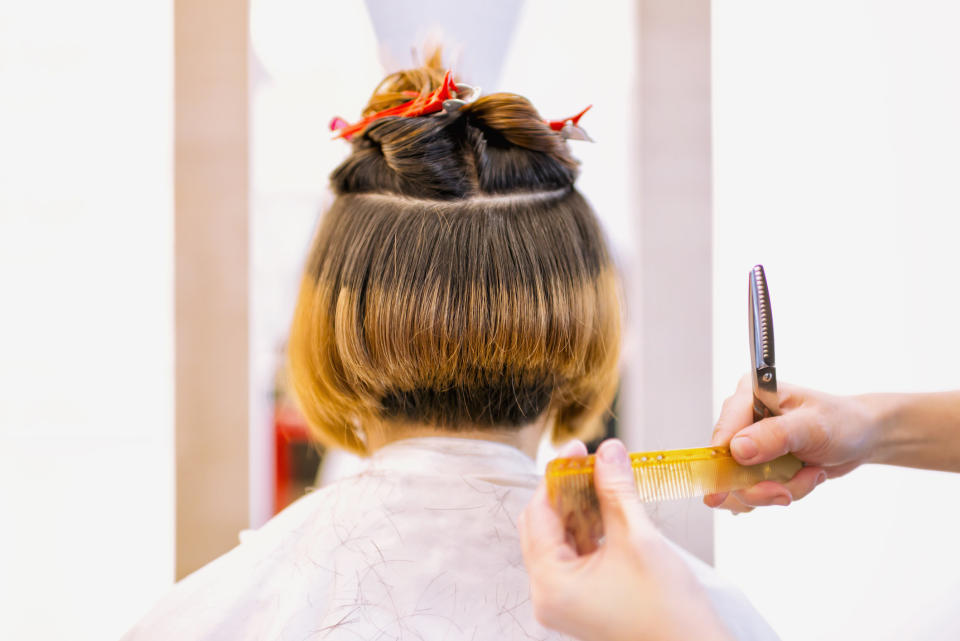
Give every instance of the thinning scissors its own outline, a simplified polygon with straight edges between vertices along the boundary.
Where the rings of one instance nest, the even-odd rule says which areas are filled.
[[[748,305],[753,397],[754,423],[766,417],[780,414],[777,385],[775,358],[773,322],[770,298],[763,265],[755,265],[749,275],[749,286]]]

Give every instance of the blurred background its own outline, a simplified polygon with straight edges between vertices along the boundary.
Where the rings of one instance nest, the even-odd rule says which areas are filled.
[[[363,464],[318,451],[306,443],[302,423],[284,393],[282,353],[302,262],[314,227],[329,198],[326,176],[349,151],[327,128],[333,115],[353,122],[384,73],[415,64],[412,47],[431,41],[445,42],[448,62],[468,84],[527,95],[545,118],[561,118],[594,104],[582,123],[596,143],[570,143],[583,164],[579,186],[602,218],[624,280],[628,308],[621,394],[612,428],[634,449],[706,445],[720,404],[747,369],[746,274],[755,263],[765,264],[773,302],[781,379],[839,393],[960,389],[960,251],[960,75],[960,7],[949,1],[614,0],[586,5],[565,0],[489,0],[485,3],[294,0],[0,1],[0,639],[119,638],[173,582],[234,546],[240,530],[258,527],[305,489]],[[869,465],[788,509],[768,509],[735,519],[688,501],[652,507],[667,533],[739,585],[785,640],[958,638],[960,581],[960,477]]]

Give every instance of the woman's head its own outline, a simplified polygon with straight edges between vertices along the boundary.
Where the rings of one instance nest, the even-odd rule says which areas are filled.
[[[336,198],[321,222],[308,257],[291,331],[289,354],[294,391],[316,437],[326,444],[366,453],[362,427],[372,424],[425,424],[448,430],[513,429],[549,415],[556,439],[591,434],[609,407],[616,386],[620,315],[617,282],[595,214],[573,185],[577,166],[561,136],[546,125],[525,97],[502,93],[481,97],[454,112],[415,117],[389,117],[375,120],[352,139],[353,152],[330,176]],[[437,55],[423,68],[388,76],[373,95],[365,115],[410,99],[409,90],[425,93],[438,87],[443,75]]]

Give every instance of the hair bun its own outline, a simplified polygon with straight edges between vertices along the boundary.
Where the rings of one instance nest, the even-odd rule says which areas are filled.
[[[336,193],[392,193],[422,198],[451,199],[483,194],[550,191],[572,186],[576,180],[578,163],[572,156],[561,134],[552,130],[529,101],[522,96],[509,93],[498,93],[480,97],[450,112],[440,112],[424,116],[388,116],[374,120],[352,139],[354,151],[330,176]],[[416,82],[424,82],[423,91],[431,92],[439,74],[439,68],[399,72],[385,79],[374,93],[368,108],[388,105],[399,96],[399,104],[410,99],[404,92]]]
[[[394,117],[375,121],[365,131],[363,136],[375,145],[384,162],[392,173],[393,184],[390,190],[409,195],[429,196],[443,198],[462,197],[474,190],[476,184],[463,167],[462,143],[439,123],[428,118],[404,118]]]
[[[527,149],[556,155],[560,159],[569,163],[572,168],[576,166],[562,137],[552,130],[526,97],[510,93],[496,93],[481,97],[462,108],[467,113],[471,123],[489,133],[501,136],[507,144]]]

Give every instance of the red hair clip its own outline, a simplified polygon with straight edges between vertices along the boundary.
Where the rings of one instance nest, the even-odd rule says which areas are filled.
[[[452,71],[447,71],[440,86],[432,92],[426,95],[419,94],[415,92],[403,92],[411,96],[411,100],[368,116],[353,124],[349,124],[341,118],[334,118],[330,125],[331,129],[337,131],[336,137],[342,137],[348,140],[354,135],[362,131],[372,122],[381,118],[392,116],[415,117],[438,112],[447,107],[453,109],[465,104],[458,99],[458,94],[471,92],[471,96],[477,92],[472,88],[466,85],[457,86],[453,80]],[[446,101],[457,100],[455,104]]]
[[[564,139],[584,140],[594,142],[579,125],[579,120],[593,105],[589,105],[575,116],[558,120],[545,120],[546,124],[554,131],[559,132]]]
[[[447,70],[440,87],[428,94],[424,95],[410,91],[403,92],[410,100],[395,106],[370,115],[355,123],[351,124],[339,117],[333,118],[330,123],[330,129],[337,132],[334,137],[341,137],[348,140],[365,129],[370,123],[382,118],[392,116],[413,117],[426,115],[442,111],[454,111],[466,103],[460,96],[470,99],[475,98],[479,92],[476,88],[463,84],[458,86],[453,80],[452,71]],[[547,120],[543,121],[554,131],[559,132],[563,139],[592,140],[578,124],[580,119],[592,106],[592,104],[574,116],[560,120]]]

